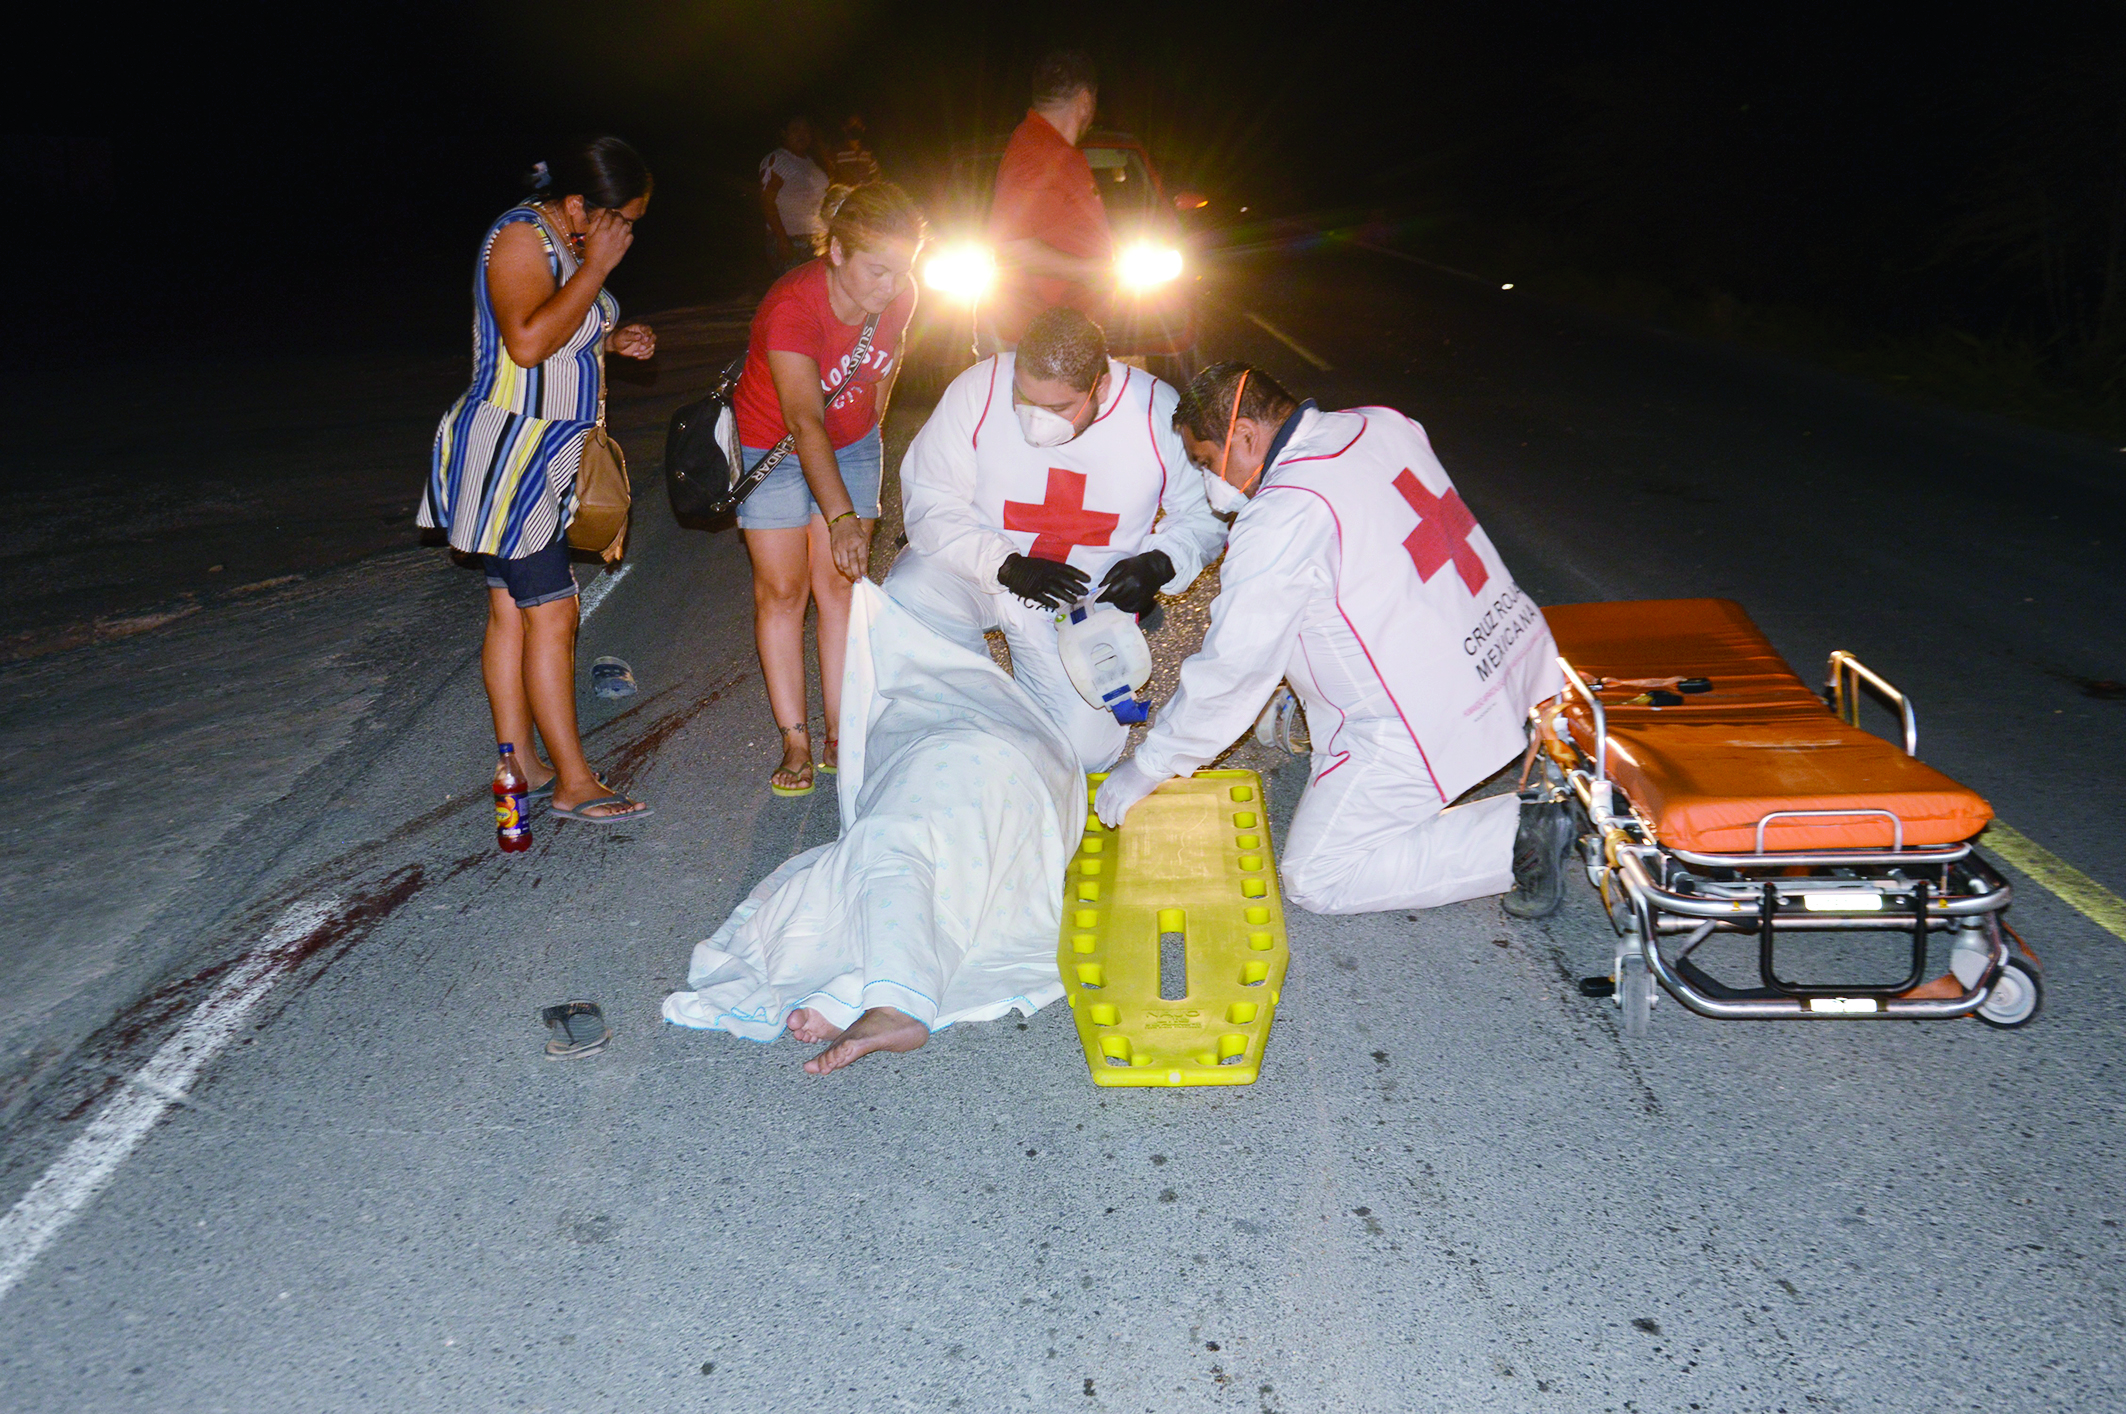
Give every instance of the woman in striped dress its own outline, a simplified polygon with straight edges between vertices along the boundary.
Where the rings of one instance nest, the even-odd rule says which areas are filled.
[[[618,325],[618,306],[602,284],[627,251],[652,190],[649,170],[628,144],[607,136],[570,149],[537,170],[533,195],[501,216],[483,238],[474,287],[474,380],[438,427],[419,525],[446,529],[452,548],[482,559],[490,596],[482,669],[498,741],[516,744],[535,796],[552,795],[551,814],[600,824],[642,817],[651,811],[600,782],[583,757],[576,721],[574,655],[579,607],[564,531],[575,510],[575,476],[584,441],[601,416],[604,352],[641,359],[654,353],[654,334],[642,324]],[[532,748],[534,723],[552,761],[547,765]]]

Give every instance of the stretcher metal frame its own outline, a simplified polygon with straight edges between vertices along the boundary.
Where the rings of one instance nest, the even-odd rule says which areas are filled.
[[[2035,1016],[2041,995],[2034,958],[2003,922],[2014,891],[1968,842],[1906,847],[1902,821],[1888,809],[1770,811],[1757,821],[1752,853],[1704,853],[1662,843],[1653,822],[1608,773],[1610,738],[1600,692],[1562,655],[1565,691],[1532,709],[1529,725],[1550,772],[1585,818],[1577,853],[1618,934],[1611,982],[1629,1035],[1643,1035],[1660,989],[1707,1018],[1840,1018],[1950,1019],[1977,1014],[1994,1026],[2018,1026]],[[1899,980],[1873,985],[1810,985],[1785,979],[1776,962],[1780,934],[1894,929],[1911,935],[1910,971]],[[1892,823],[1890,849],[1767,849],[1766,828],[1781,817],[1882,815]],[[1834,715],[1857,727],[1861,685],[1871,687],[1900,714],[1904,753],[1917,756],[1917,718],[1909,698],[1852,654],[1841,649],[1830,654],[1824,698]],[[1760,986],[1738,987],[1716,980],[1691,960],[1694,949],[1718,932],[1757,935]],[[1924,983],[1931,935],[1954,930],[1956,951],[1984,952],[1985,967],[1954,996],[1909,996]],[[2030,988],[2030,1005],[2012,1020],[1995,1020],[1982,1013],[2011,966],[2020,974],[2010,984]],[[1587,705],[1594,724],[1592,755],[1578,743],[1564,712],[1574,696]]]

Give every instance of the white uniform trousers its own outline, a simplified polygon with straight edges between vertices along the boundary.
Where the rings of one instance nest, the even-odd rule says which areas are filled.
[[[1012,675],[1070,741],[1087,772],[1104,771],[1116,761],[1127,743],[1127,730],[1108,710],[1091,707],[1075,690],[1061,662],[1053,611],[1029,604],[1006,590],[991,594],[969,583],[964,575],[941,566],[911,548],[901,551],[884,583],[886,594],[941,636],[976,653],[988,654],[983,634],[990,629],[1002,630],[1010,650]]]
[[[1512,852],[1518,821],[1518,799],[1510,793],[1446,809],[1421,759],[1404,734],[1400,747],[1384,733],[1367,732],[1361,723],[1346,723],[1333,739],[1333,754],[1317,754],[1311,763],[1315,774],[1299,805],[1278,860],[1283,888],[1289,902],[1314,913],[1343,914],[1432,907],[1505,891],[1512,886]]]

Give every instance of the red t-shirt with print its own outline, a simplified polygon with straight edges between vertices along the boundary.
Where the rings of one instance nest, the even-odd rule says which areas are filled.
[[[753,318],[745,365],[733,401],[741,444],[753,448],[770,448],[788,434],[766,356],[771,351],[803,354],[819,364],[825,401],[825,428],[834,447],[843,448],[861,439],[878,424],[877,391],[892,370],[915,302],[913,284],[881,316],[865,363],[846,378],[841,366],[859,339],[863,324],[844,324],[833,314],[827,289],[828,262],[822,257],[788,271],[772,285]]]

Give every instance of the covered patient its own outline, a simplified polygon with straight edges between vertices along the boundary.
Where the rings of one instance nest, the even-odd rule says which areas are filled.
[[[938,637],[866,580],[854,588],[844,688],[839,839],[791,858],[754,889],[716,933],[693,950],[688,990],[667,996],[662,1013],[670,1022],[768,1042],[786,1031],[807,1043],[829,1043],[805,1068],[821,1075],[875,1050],[911,1051],[948,1024],[1036,1010],[1062,994],[1055,962],[1064,870],[1084,828],[1085,788],[1072,744],[1016,683],[987,657]]]

